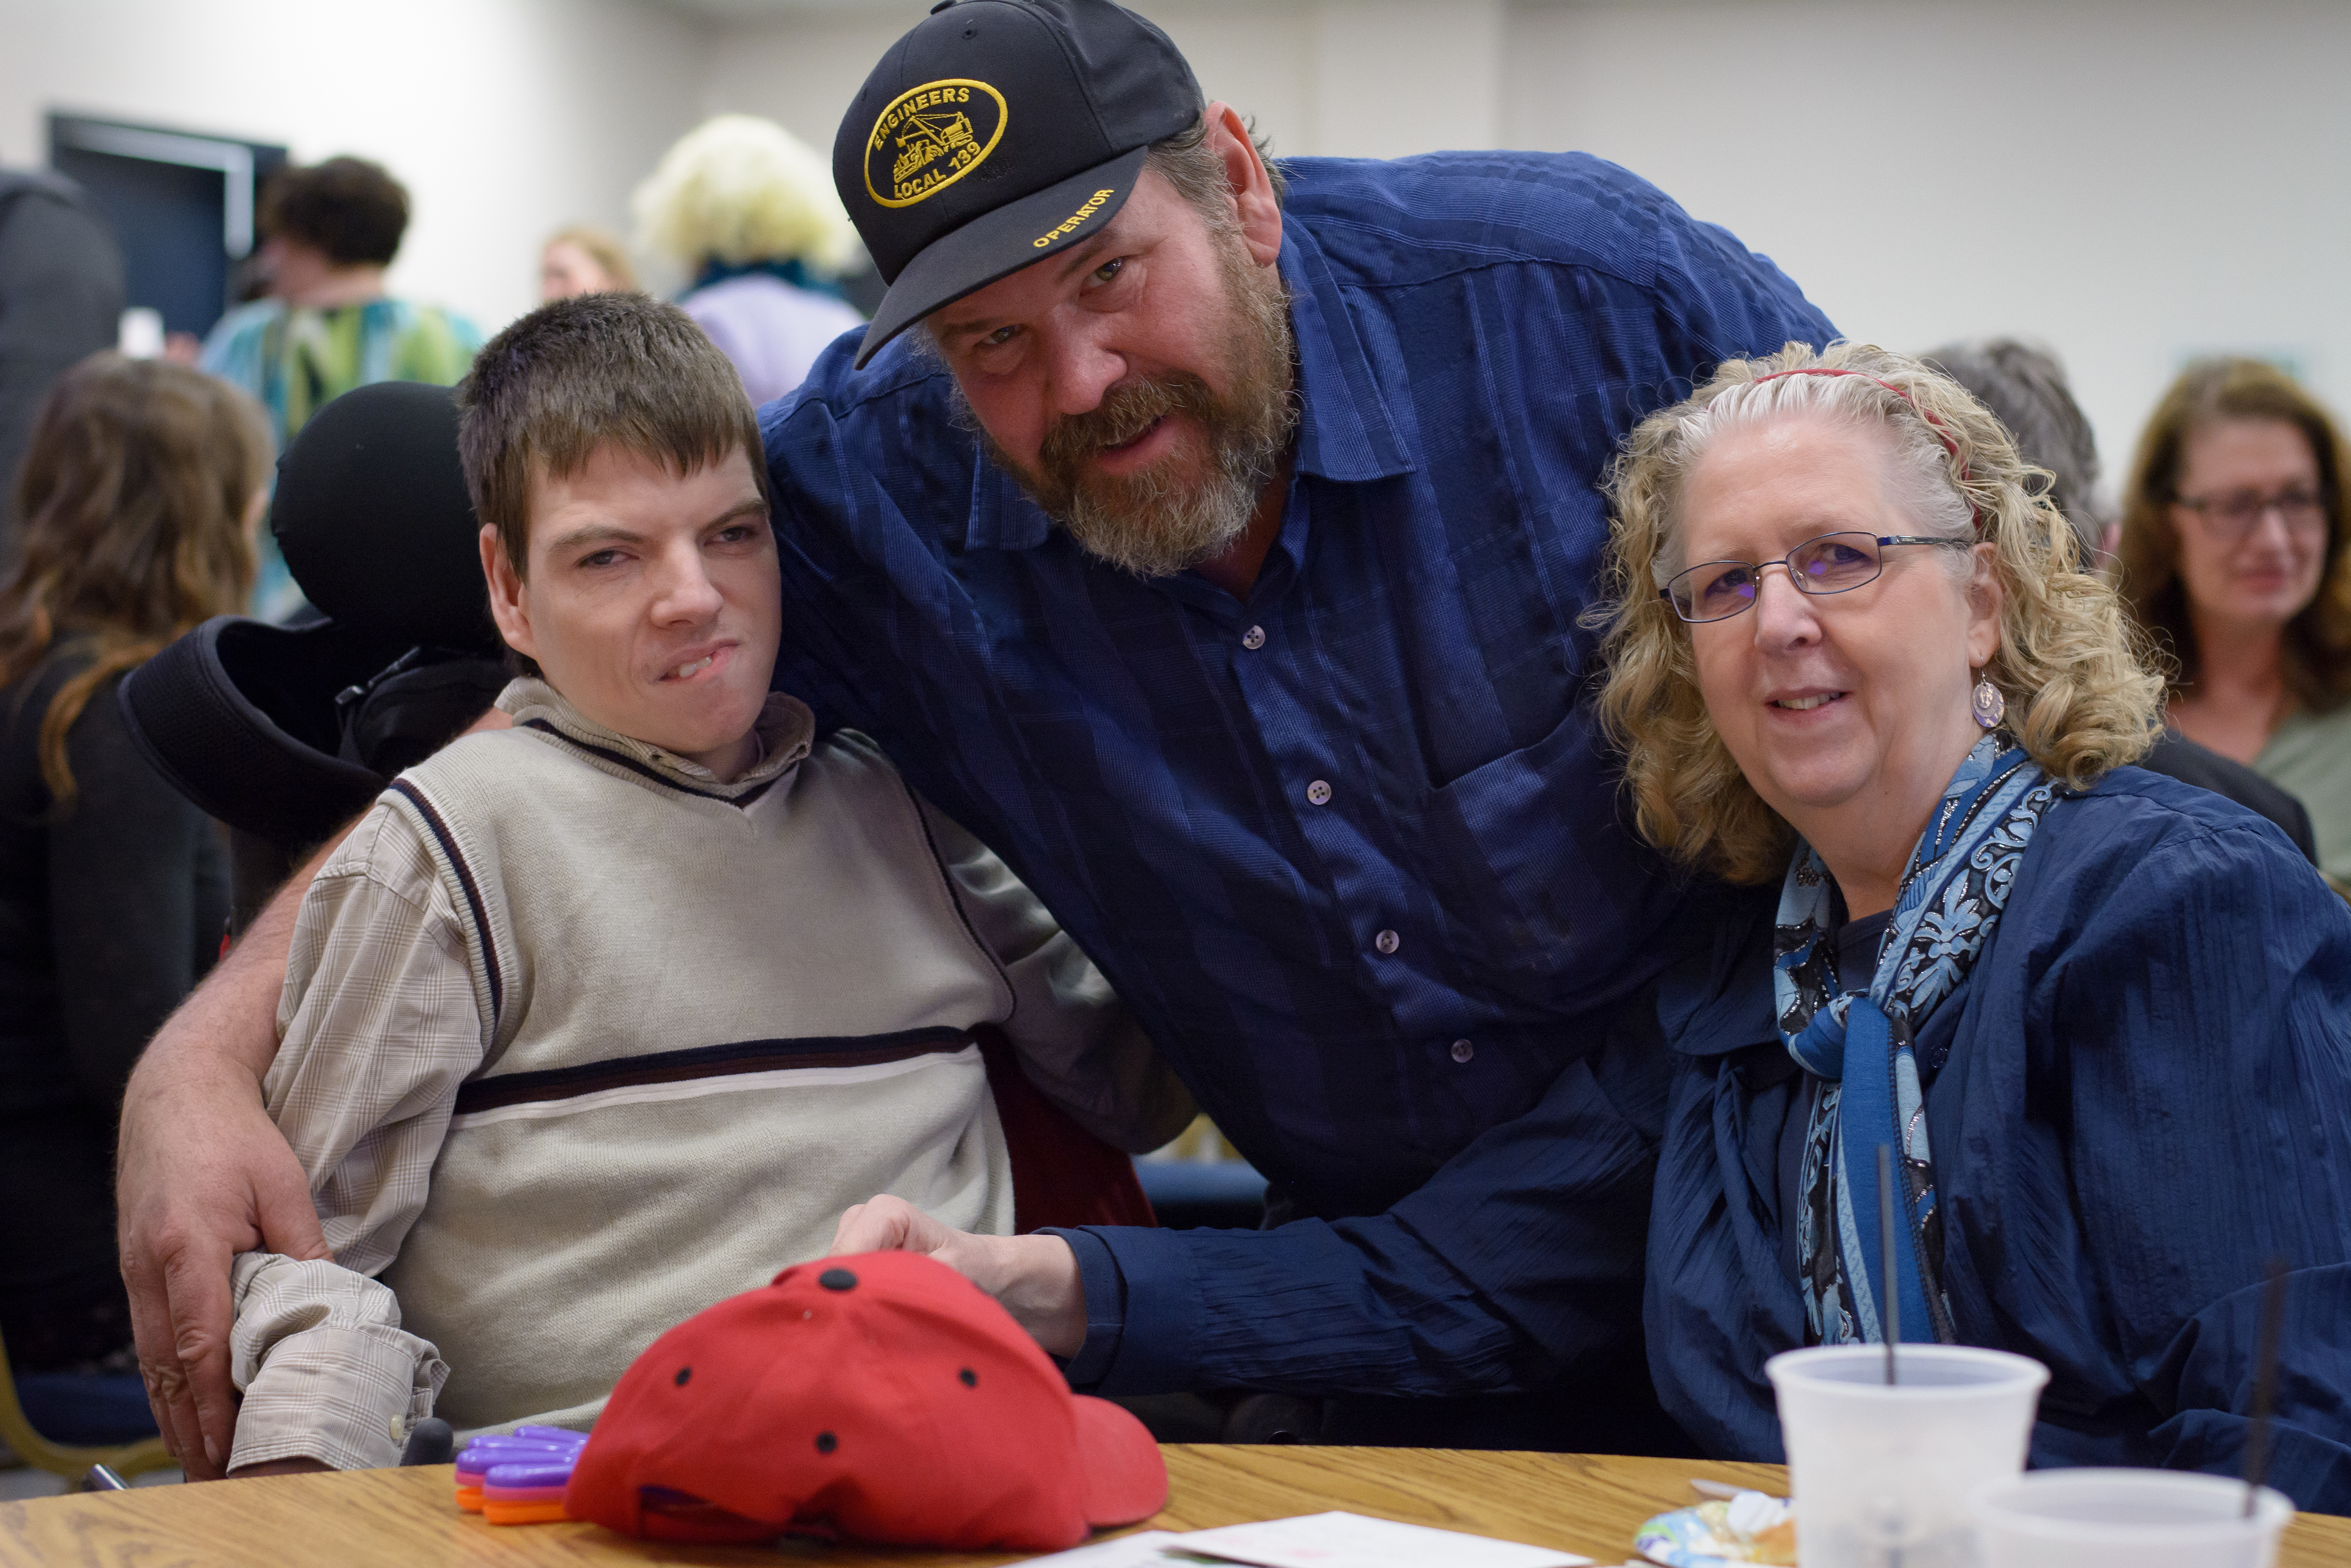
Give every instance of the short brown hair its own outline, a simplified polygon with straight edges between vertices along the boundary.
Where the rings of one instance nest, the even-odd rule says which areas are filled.
[[[2167,674],[2173,693],[2194,682],[2200,665],[2183,580],[2179,574],[2179,543],[2172,515],[2187,438],[2197,427],[2224,419],[2274,419],[2300,428],[2316,462],[2327,520],[2327,536],[2317,595],[2283,627],[2281,659],[2287,689],[2301,706],[2322,712],[2351,700],[2351,506],[2344,487],[2351,459],[2343,433],[2323,404],[2283,371],[2254,359],[2227,358],[2195,363],[2177,380],[2155,410],[2141,437],[2125,492],[2119,547],[2120,588],[2139,619],[2173,663]]]
[[[599,448],[611,444],[683,474],[723,462],[737,449],[747,456],[763,500],[770,499],[758,419],[737,371],[693,319],[674,306],[635,294],[599,292],[550,302],[518,319],[485,344],[459,390],[461,460],[478,517],[495,529],[517,576],[527,572],[530,494],[536,480],[575,475]]]
[[[271,444],[266,415],[250,396],[225,382],[170,361],[132,360],[107,350],[78,362],[61,377],[40,405],[15,494],[22,526],[20,558],[0,584],[0,688],[24,681],[58,642],[81,640],[93,654],[92,664],[61,685],[38,721],[38,763],[56,808],[68,810],[77,791],[65,755],[68,732],[102,683],[208,619],[242,611],[256,571],[246,520],[270,472]],[[21,716],[10,706],[0,718],[12,726]]]
[[[358,158],[340,155],[315,165],[284,167],[270,178],[261,192],[256,217],[264,237],[282,237],[315,247],[337,266],[389,265],[397,254],[410,216],[408,192],[381,165]]]
[[[1205,146],[1211,124],[1205,112],[1187,129],[1150,145],[1145,165],[1158,171],[1187,203],[1209,217],[1212,225],[1224,216],[1231,193],[1221,158]],[[1247,122],[1252,142],[1265,168],[1277,207],[1285,204],[1288,180],[1280,164],[1272,160],[1270,137],[1258,133],[1253,118]]]

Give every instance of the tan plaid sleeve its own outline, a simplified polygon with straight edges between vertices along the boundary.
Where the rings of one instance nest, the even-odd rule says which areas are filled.
[[[951,891],[974,933],[1001,966],[1015,1004],[1002,1026],[1030,1082],[1088,1131],[1129,1153],[1155,1149],[1176,1136],[1197,1114],[1192,1097],[1097,968],[1039,900],[997,855],[946,814],[917,800]]]
[[[381,804],[360,822],[313,882],[298,914],[278,1016],[281,1046],[264,1084],[268,1109],[308,1173],[333,1263],[254,1253],[236,1260],[231,1371],[243,1394],[232,1466],[307,1456],[342,1469],[395,1464],[407,1425],[427,1414],[447,1371],[433,1344],[403,1332],[393,1292],[371,1278],[392,1261],[423,1207],[459,1085],[482,1060],[484,1030],[457,917],[429,855],[404,817]]]
[[[404,815],[380,804],[361,822],[315,880],[299,910],[279,1012],[280,1049],[264,1082],[268,1109],[308,1175],[328,1242],[343,1267],[371,1277],[390,1263],[426,1200],[430,1170],[443,1142],[459,1085],[482,1061],[485,1032],[457,915],[426,848]]]
[[[290,1458],[311,1458],[340,1470],[396,1466],[408,1428],[429,1414],[448,1370],[431,1343],[401,1330],[398,1302],[386,1286],[326,1260],[301,1261],[277,1255],[254,1253],[236,1258],[232,1278],[235,1320],[231,1336],[232,1377],[242,1395],[229,1469]]]

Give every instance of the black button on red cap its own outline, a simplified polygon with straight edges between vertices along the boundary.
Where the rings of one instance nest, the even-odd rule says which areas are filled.
[[[854,1272],[847,1269],[834,1268],[824,1271],[819,1276],[818,1284],[828,1290],[837,1291],[847,1291],[856,1287],[859,1281]]]

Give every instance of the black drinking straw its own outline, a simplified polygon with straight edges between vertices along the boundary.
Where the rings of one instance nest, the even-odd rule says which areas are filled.
[[[1900,1330],[1900,1314],[1896,1277],[1896,1225],[1893,1189],[1893,1152],[1889,1145],[1877,1145],[1879,1187],[1879,1223],[1884,1290],[1880,1308],[1886,1347],[1885,1383],[1890,1386],[1896,1385],[1896,1347]]]
[[[2274,1404],[2279,1342],[2282,1335],[2287,1260],[2282,1256],[2274,1256],[2269,1262],[2263,1294],[2252,1413],[2245,1448],[2243,1518],[2252,1518],[2269,1456],[2269,1429]]]

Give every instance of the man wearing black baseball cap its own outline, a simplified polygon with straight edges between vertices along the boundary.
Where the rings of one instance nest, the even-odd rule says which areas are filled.
[[[1208,102],[1164,34],[1105,0],[958,0],[937,7],[887,52],[845,115],[835,148],[836,183],[890,288],[872,326],[830,349],[799,392],[762,411],[789,622],[777,683],[883,742],[914,786],[1000,852],[1108,975],[1217,1123],[1272,1184],[1265,1231],[1093,1229],[984,1241],[942,1231],[890,1199],[851,1212],[841,1245],[933,1249],[983,1281],[1095,1393],[1249,1386],[1325,1397],[1324,1437],[1633,1449],[1673,1440],[1629,1414],[1654,1402],[1639,1347],[1640,1273],[1662,1066],[1644,1046],[1642,988],[1708,933],[1708,898],[1633,837],[1588,703],[1606,514],[1597,486],[1621,435],[1722,360],[1834,333],[1779,271],[1621,169],[1579,154],[1452,153],[1394,162],[1264,159],[1235,110]],[[298,1171],[253,1102],[275,981],[255,942],[158,1041],[125,1106],[123,1244],[131,1280],[200,1280],[234,1248],[315,1244]],[[204,1291],[178,1286],[174,1346],[142,1349],[159,1399],[225,1431],[226,1384]]]

